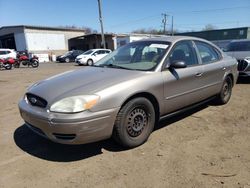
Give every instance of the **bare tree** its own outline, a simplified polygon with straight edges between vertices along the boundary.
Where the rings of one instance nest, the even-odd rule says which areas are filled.
[[[206,26],[201,30],[206,31],[217,29],[217,27],[211,24],[206,24],[208,25],[204,25]]]

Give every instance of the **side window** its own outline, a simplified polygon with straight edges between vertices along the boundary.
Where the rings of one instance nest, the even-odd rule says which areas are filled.
[[[0,51],[0,55],[5,55],[6,54],[5,51]]]
[[[200,56],[203,64],[214,62],[219,60],[220,58],[219,54],[217,52],[214,48],[214,47],[210,45],[203,42],[197,41],[195,41],[195,43],[196,45]]]
[[[102,54],[102,50],[100,50],[96,52],[98,56],[99,55]]]
[[[196,54],[192,44],[190,41],[184,41],[176,44],[173,48],[169,57],[170,64],[171,62],[180,61],[184,61],[188,67],[189,66],[198,65],[198,62]]]
[[[11,51],[6,51],[6,55],[7,54],[11,53]]]

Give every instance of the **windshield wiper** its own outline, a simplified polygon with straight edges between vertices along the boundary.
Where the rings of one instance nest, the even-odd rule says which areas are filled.
[[[131,69],[124,67],[113,64],[107,64],[105,65],[101,65],[104,67],[115,68],[122,69],[131,70]]]

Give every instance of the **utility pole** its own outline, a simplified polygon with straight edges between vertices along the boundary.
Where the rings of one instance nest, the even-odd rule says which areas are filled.
[[[163,19],[162,18],[163,28],[163,34],[166,34],[166,30],[167,18],[168,15],[166,13],[162,13]]]
[[[173,37],[174,34],[174,23],[173,16],[172,14],[172,18],[171,29],[171,33]]]
[[[99,15],[99,19],[101,27],[101,34],[102,40],[101,44],[104,49],[106,49],[106,46],[105,39],[103,26],[102,13],[101,0],[98,0]]]

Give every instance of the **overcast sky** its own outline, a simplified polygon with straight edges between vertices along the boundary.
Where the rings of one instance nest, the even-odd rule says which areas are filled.
[[[200,30],[208,24],[215,25],[218,29],[250,26],[250,0],[209,0],[205,1],[199,0],[140,0],[102,0],[104,27],[105,32],[124,33],[130,32],[137,29],[145,28],[162,29],[162,12],[174,17],[174,28],[183,31]],[[39,0],[0,0],[0,26],[13,25],[57,26],[74,25],[79,27],[84,26],[100,31],[98,16],[98,5],[97,0]],[[168,28],[170,28],[170,23],[171,17],[169,17],[168,24]]]

